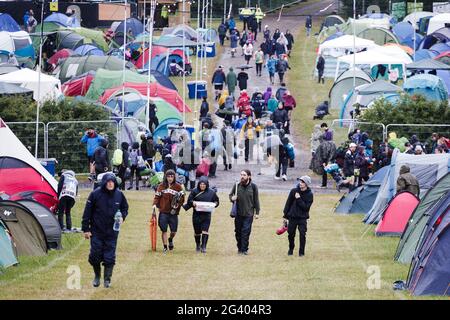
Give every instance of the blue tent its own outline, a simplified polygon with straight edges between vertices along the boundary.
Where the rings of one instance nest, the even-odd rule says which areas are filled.
[[[414,34],[416,37],[416,49],[418,48],[423,38],[419,33],[415,33],[413,27],[410,23],[406,22],[400,22],[393,27],[392,31],[397,37],[400,43],[400,44],[408,46],[411,48],[414,48]]]
[[[418,94],[425,96],[428,100],[439,101],[444,101],[448,99],[448,92],[444,82],[440,77],[434,75],[428,74],[418,74],[407,79],[404,84],[403,87],[406,92],[411,95]]]
[[[174,118],[167,118],[159,124],[159,125],[155,130],[153,133],[154,142],[155,141],[157,141],[159,137],[160,138],[162,139],[168,136],[169,134],[168,130],[168,126],[173,125],[179,124],[180,123],[180,119]]]
[[[152,69],[151,71],[151,75],[156,79],[158,83],[165,87],[173,90],[178,91],[178,90],[174,84],[170,79],[170,78],[159,71],[157,70]],[[147,75],[148,71],[148,69],[144,69],[139,71],[140,74]]]
[[[169,66],[173,59],[174,61],[182,67],[183,63],[182,57],[176,54],[170,54],[168,55],[162,54],[156,56],[151,59],[151,70],[155,70],[167,77],[170,75],[170,70]],[[148,63],[143,67],[146,69],[148,68]]]
[[[144,32],[144,26],[142,22],[135,18],[130,18],[126,20],[126,32],[131,34],[133,38]],[[121,21],[117,26],[115,29],[115,33],[114,40],[120,46],[124,44],[124,25],[125,25],[124,21]],[[128,40],[127,42],[131,39],[127,36]]]
[[[438,55],[438,53],[432,50],[428,49],[420,49],[415,52],[415,60],[413,61],[417,61],[433,58]],[[413,57],[414,59],[414,56]]]
[[[426,36],[425,36],[420,44],[419,49],[428,49],[430,48],[437,43],[445,43],[449,41],[450,39],[450,27],[446,27],[448,28],[441,28]]]
[[[45,17],[44,22],[52,22],[60,25],[66,27],[73,27],[73,28],[81,26],[79,20],[74,16],[68,17],[67,15],[57,12],[50,14],[46,19]]]
[[[438,53],[438,55],[447,51],[450,51],[450,40],[447,45],[447,43],[437,43],[432,46],[431,46],[430,50],[434,50],[433,51]]]
[[[450,192],[446,192],[427,213],[429,216],[427,224],[421,238],[422,240],[419,244],[412,260],[410,270],[407,281],[407,289],[414,295],[425,295],[450,296],[449,284],[450,274],[450,235]]]
[[[0,31],[16,32],[21,30],[19,25],[17,23],[9,14],[1,13],[0,14]]]
[[[13,245],[11,237],[5,224],[0,218],[0,269],[9,267],[18,263],[18,262],[14,253]]]
[[[102,50],[95,46],[89,44],[85,44],[78,47],[74,50],[75,53],[81,55],[81,56],[88,55],[105,56],[105,54]]]

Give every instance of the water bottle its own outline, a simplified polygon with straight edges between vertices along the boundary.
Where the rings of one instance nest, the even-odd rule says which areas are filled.
[[[117,231],[121,231],[120,230],[122,215],[119,209],[114,216],[114,221],[113,230],[119,232]]]

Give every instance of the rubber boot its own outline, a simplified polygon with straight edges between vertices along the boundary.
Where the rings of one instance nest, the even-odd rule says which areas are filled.
[[[202,234],[201,241],[201,251],[202,253],[206,253],[206,248],[209,235],[207,234]]]
[[[200,252],[201,250],[200,242],[201,236],[202,235],[194,235],[196,244],[196,252]]]
[[[105,266],[104,269],[104,286],[105,288],[109,288],[111,284],[111,279],[113,271],[114,266]]]
[[[93,265],[93,268],[95,276],[93,281],[92,283],[94,287],[99,287],[100,285],[101,272],[101,268],[100,264],[96,265]]]

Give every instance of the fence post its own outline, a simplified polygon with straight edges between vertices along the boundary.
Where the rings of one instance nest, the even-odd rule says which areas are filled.
[[[48,123],[46,124],[42,123],[44,124],[44,158],[48,159]]]

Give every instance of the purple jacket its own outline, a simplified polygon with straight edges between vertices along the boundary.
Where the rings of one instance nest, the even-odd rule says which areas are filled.
[[[265,92],[264,91],[263,97],[265,105],[269,104],[268,103],[268,100],[271,98],[272,94],[272,88],[270,87],[269,86]]]

